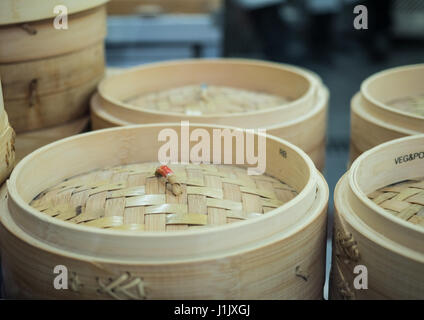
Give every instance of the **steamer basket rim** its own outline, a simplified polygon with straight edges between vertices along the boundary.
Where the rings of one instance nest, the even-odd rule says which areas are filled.
[[[393,124],[388,123],[383,121],[377,117],[376,117],[368,112],[367,109],[362,106],[359,100],[362,94],[359,90],[353,96],[350,101],[351,105],[351,111],[355,113],[355,116],[359,117],[366,121],[371,121],[379,126],[379,127],[399,133],[410,136],[411,135],[418,135],[422,133]],[[424,131],[424,124],[423,129]]]
[[[305,69],[291,65],[252,59],[232,58],[201,58],[197,59],[184,59],[156,62],[134,67],[127,68],[121,73],[111,75],[103,79],[98,86],[98,92],[100,97],[119,107],[138,112],[143,112],[159,116],[163,114],[159,111],[138,107],[123,102],[113,97],[104,91],[104,87],[115,78],[120,76],[124,73],[134,73],[143,70],[158,67],[174,66],[177,64],[199,64],[210,63],[223,64],[236,63],[242,65],[259,65],[279,68],[279,69],[291,72],[296,73],[306,79],[309,83],[308,88],[304,94],[295,100],[279,106],[262,110],[258,110],[246,112],[228,113],[218,113],[203,115],[190,114],[190,118],[197,118],[201,122],[202,119],[219,117],[220,118],[229,118],[241,116],[266,114],[271,111],[282,111],[296,104],[300,104],[317,93],[318,87],[321,83],[321,79]],[[167,115],[177,117],[186,117],[186,114],[167,111]]]
[[[235,254],[244,250],[249,251],[268,245],[274,242],[276,237],[281,241],[288,239],[297,233],[301,232],[313,222],[319,219],[320,216],[327,213],[329,190],[327,183],[322,174],[318,172],[320,177],[318,184],[324,188],[320,188],[321,198],[327,199],[326,201],[318,203],[318,205],[313,207],[315,211],[310,216],[301,218],[303,223],[306,219],[307,224],[294,224],[289,227],[283,237],[282,236],[278,237],[278,232],[270,236],[271,239],[260,239],[258,245],[239,248],[238,247],[229,249],[223,252],[214,252],[207,255],[202,255],[193,257],[179,257],[172,261],[173,264],[192,262],[203,262],[218,259]],[[77,258],[78,260],[82,260],[88,256],[86,253],[66,251],[47,242],[43,242],[41,239],[36,239],[36,246],[51,253]],[[90,256],[90,261],[100,261],[103,263],[111,263],[122,262],[119,258],[103,257],[94,258]],[[1,222],[1,215],[0,217],[0,222],[9,232],[23,241],[27,241],[23,238],[28,237],[33,239],[32,235],[25,233],[24,236],[15,232],[14,230],[10,230],[8,224],[7,226]],[[166,263],[167,261],[156,260],[150,258],[151,260],[142,259],[144,265],[156,265],[161,262]],[[137,260],[126,260],[125,265],[137,265],[141,262]],[[4,188],[7,194],[7,187],[5,183],[4,185],[0,187],[0,195]],[[20,230],[24,230],[15,221],[14,222]],[[0,210],[3,202],[0,199]],[[3,205],[7,206],[7,203]]]

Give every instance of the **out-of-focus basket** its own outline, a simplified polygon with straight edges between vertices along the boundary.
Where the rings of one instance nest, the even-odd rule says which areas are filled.
[[[39,148],[55,141],[69,137],[86,131],[89,127],[89,117],[85,116],[85,117],[66,123],[62,125],[50,128],[44,129],[36,130],[29,132],[22,133],[17,135],[15,140],[16,160],[17,162],[24,158],[27,155]]]
[[[417,65],[407,66],[390,69],[376,74],[365,80],[362,84],[360,93],[355,94],[351,102],[351,143],[350,160],[351,162],[363,152],[371,148],[387,141],[410,135],[420,134],[424,133],[424,86],[422,80],[424,76],[424,65],[421,64]],[[399,101],[401,99],[415,99],[420,96],[422,101],[420,105],[417,103],[415,112],[408,111],[401,107]]]
[[[269,134],[288,140],[303,149],[312,159],[320,170],[324,169],[325,157],[326,127],[327,119],[328,91],[316,75],[296,67],[261,61],[232,59],[219,59],[217,60],[191,60],[157,63],[127,70],[104,79],[99,85],[98,94],[91,100],[93,129],[98,129],[122,125],[185,121],[227,125],[245,128],[265,128]],[[139,107],[124,101],[139,95],[190,85],[203,83],[214,86],[222,86],[237,88],[280,96],[289,100],[287,103],[274,107],[238,112],[225,112],[205,114],[192,112],[188,113],[156,110]]]

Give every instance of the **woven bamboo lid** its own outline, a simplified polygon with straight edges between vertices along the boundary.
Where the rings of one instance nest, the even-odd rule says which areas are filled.
[[[248,90],[222,86],[210,86],[205,83],[180,87],[162,91],[160,91],[129,98],[123,102],[145,109],[186,114],[191,115],[223,114],[228,113],[237,113],[274,108],[283,105],[289,101],[285,98],[275,95]]]
[[[72,14],[93,8],[107,3],[110,0],[63,0],[59,1],[55,0],[40,0],[36,1],[36,5],[33,0],[2,0],[0,3],[0,25],[4,25],[28,22],[41,20],[57,16],[54,12],[55,6],[61,5],[66,6],[68,10],[68,14]]]
[[[15,132],[11,127],[8,120],[8,115],[4,109],[2,88],[0,80],[0,160],[1,158],[0,167],[0,186],[9,175],[14,166],[15,162]]]
[[[380,189],[368,195],[370,199],[388,212],[399,218],[417,225],[424,227],[424,178],[418,178],[413,180],[409,180],[393,184]]]
[[[182,188],[182,194],[174,194],[170,184],[162,177],[154,176],[159,163],[146,163],[121,166],[97,170],[68,179],[40,193],[31,203],[34,208],[52,217],[84,226],[127,230],[165,231],[183,230],[208,226],[222,225],[260,216],[292,199],[297,193],[294,189],[276,179],[263,175],[249,176],[246,169],[228,165],[174,165],[170,166]]]

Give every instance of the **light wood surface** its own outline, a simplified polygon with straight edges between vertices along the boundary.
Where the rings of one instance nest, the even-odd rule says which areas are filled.
[[[45,59],[11,64],[0,64],[0,74],[2,78],[4,89],[5,108],[9,115],[10,122],[15,131],[19,133],[56,126],[81,117],[87,113],[91,94],[95,91],[96,86],[103,76],[104,70],[104,50],[103,41],[73,53]]]
[[[82,12],[68,17],[68,30],[58,30],[53,27],[51,20],[45,20],[33,22],[25,25],[26,30],[21,24],[0,27],[0,42],[9,44],[0,47],[0,64],[21,62],[47,58],[65,54],[80,50],[99,42],[103,41],[106,35],[106,10],[104,6],[94,9]]]
[[[113,0],[108,3],[108,14],[115,15],[137,14],[160,13],[172,13],[199,14],[210,13],[220,8],[223,2],[222,0]]]
[[[325,182],[305,153],[293,145],[274,137],[267,137],[267,174],[287,183],[300,192],[294,199],[258,218],[211,228],[189,231],[176,231],[171,233],[118,231],[76,225],[50,217],[30,207],[28,203],[42,191],[68,177],[98,168],[157,160],[157,152],[162,143],[157,140],[158,133],[164,128],[180,130],[177,124],[165,124],[113,128],[81,135],[57,142],[34,152],[18,164],[7,185],[8,199],[1,201],[0,219],[1,223],[2,265],[5,275],[6,296],[11,297],[26,297],[76,299],[246,299],[321,299],[324,285],[327,188]],[[66,265],[72,277],[72,290],[55,290],[52,285],[52,270],[56,264]],[[190,129],[203,128],[212,134],[213,126],[191,124]],[[28,263],[32,268],[20,268]],[[55,175],[49,174],[55,166]]]
[[[422,272],[424,265],[424,251],[423,246],[424,228],[403,219],[381,207],[367,196],[378,189],[399,182],[424,176],[423,159],[418,156],[410,161],[398,162],[400,158],[421,152],[424,141],[424,135],[417,135],[391,141],[380,145],[362,154],[352,165],[350,170],[339,182],[335,191],[335,204],[336,212],[333,247],[333,259],[331,293],[332,298],[339,299],[424,299],[424,276]],[[368,270],[368,290],[358,290],[354,288],[353,281],[356,276],[353,272],[356,265],[365,265]]]
[[[89,117],[83,117],[83,118],[69,122],[59,126],[46,129],[36,130],[19,134],[17,135],[15,140],[16,160],[17,162],[24,158],[24,157],[40,147],[59,140],[65,138],[81,133],[88,129],[89,123]]]

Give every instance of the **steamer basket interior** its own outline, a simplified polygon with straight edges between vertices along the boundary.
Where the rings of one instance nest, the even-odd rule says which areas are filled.
[[[39,217],[44,214],[39,212],[28,205],[33,199],[38,198],[46,190],[69,178],[95,170],[131,164],[150,163],[158,160],[158,150],[164,144],[157,139],[160,130],[174,128],[177,132],[182,128],[173,124],[164,124],[160,126],[153,125],[111,129],[82,135],[57,142],[40,149],[20,162],[12,176],[8,187],[11,195],[20,206]],[[273,183],[281,184],[283,181],[293,193],[302,194],[313,189],[315,180],[310,178],[315,169],[310,159],[304,156],[303,152],[296,147],[275,138],[266,137],[266,175],[274,178]],[[214,126],[202,126],[212,135]],[[55,176],[50,175],[52,166],[55,168]],[[190,131],[197,129],[196,125],[190,125]],[[258,151],[258,140],[255,139],[255,150]],[[233,151],[233,162],[236,163],[236,155]],[[235,151],[235,138],[231,143]],[[264,201],[271,198],[259,197]],[[247,164],[241,166],[247,167]]]

